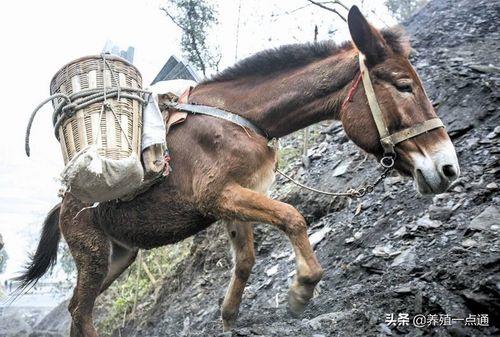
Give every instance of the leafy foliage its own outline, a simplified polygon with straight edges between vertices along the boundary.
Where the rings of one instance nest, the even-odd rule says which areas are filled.
[[[301,165],[301,159],[303,155],[304,131],[298,131],[282,138],[281,143],[279,150],[278,168],[284,171],[284,172],[288,172],[292,169],[297,165]],[[322,125],[318,124],[318,125],[309,126],[309,131],[308,142],[312,144],[316,143],[321,134]]]
[[[401,22],[406,20],[412,16],[416,11],[420,9],[426,4],[427,4],[428,0],[386,0],[385,3],[390,12],[393,14],[396,19]]]
[[[214,6],[205,0],[168,0],[166,6],[162,8],[166,15],[182,30],[181,47],[185,54],[187,60],[206,75],[206,71],[210,68],[214,68],[218,71],[218,66],[221,58],[221,54],[217,48],[209,48],[207,41],[207,35],[209,30],[213,25],[218,23],[217,16],[217,12]]]

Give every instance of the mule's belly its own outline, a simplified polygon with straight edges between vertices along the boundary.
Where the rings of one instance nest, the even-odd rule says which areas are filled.
[[[97,210],[100,224],[105,232],[114,240],[126,246],[147,249],[175,243],[195,234],[211,225],[215,219],[204,216],[192,205],[173,194],[167,194],[160,197],[151,193],[147,193],[129,202],[113,203],[107,203],[99,206]]]

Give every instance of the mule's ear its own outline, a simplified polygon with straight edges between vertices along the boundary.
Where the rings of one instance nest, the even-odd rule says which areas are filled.
[[[352,39],[357,48],[366,56],[368,63],[375,64],[383,61],[387,54],[387,50],[383,39],[373,26],[371,26],[359,10],[357,6],[352,6],[348,14],[348,25]]]

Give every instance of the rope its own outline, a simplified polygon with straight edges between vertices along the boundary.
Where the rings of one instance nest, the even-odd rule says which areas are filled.
[[[276,169],[276,173],[277,172],[290,181],[299,186],[305,189],[318,193],[333,196],[344,196],[351,197],[353,193],[349,191],[345,192],[330,192],[321,190],[307,186],[294,179],[279,169]]]
[[[150,92],[138,89],[127,87],[118,87],[111,90],[107,89],[99,89],[100,92],[89,94],[73,101],[73,95],[69,96],[69,97],[72,102],[69,104],[62,103],[63,107],[58,107],[57,110],[61,111],[58,115],[56,122],[54,124],[54,130],[56,138],[59,140],[58,129],[62,122],[69,117],[73,116],[75,111],[82,109],[96,103],[103,102],[110,98],[114,98],[119,96],[123,98],[127,98],[139,101],[143,106],[147,101],[137,94],[123,93],[124,92],[141,93],[141,94],[145,93],[150,94]],[[81,95],[81,92],[77,93]]]
[[[31,129],[34,119],[38,111],[47,103],[57,98],[61,98],[65,99],[67,103],[71,102],[71,99],[66,95],[61,93],[57,93],[53,95],[52,95],[40,103],[31,114],[31,115],[28,122],[25,139],[25,150],[28,157],[30,156],[30,150],[29,141]]]
[[[382,174],[377,178],[373,184],[367,184],[363,187],[357,188],[358,189],[351,188],[344,192],[332,192],[320,190],[303,184],[286,174],[282,171],[278,169],[275,171],[290,181],[298,186],[313,192],[326,195],[333,196],[339,196],[348,197],[353,199],[357,199],[362,197],[369,193],[373,192],[374,188],[389,174],[393,167],[393,164],[390,166],[381,165],[385,168]]]

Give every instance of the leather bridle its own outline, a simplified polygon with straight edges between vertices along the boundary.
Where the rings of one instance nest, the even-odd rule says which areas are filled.
[[[369,73],[365,63],[366,57],[361,53],[359,53],[359,59],[360,73],[359,77],[354,83],[342,107],[352,100],[352,96],[359,83],[359,78],[361,78],[370,110],[378,131],[381,145],[384,151],[383,157],[380,161],[381,165],[387,168],[394,166],[394,159],[396,155],[395,146],[404,141],[437,128],[445,127],[440,118],[436,117],[417,124],[399,131],[390,134],[381,109],[378,103]]]

